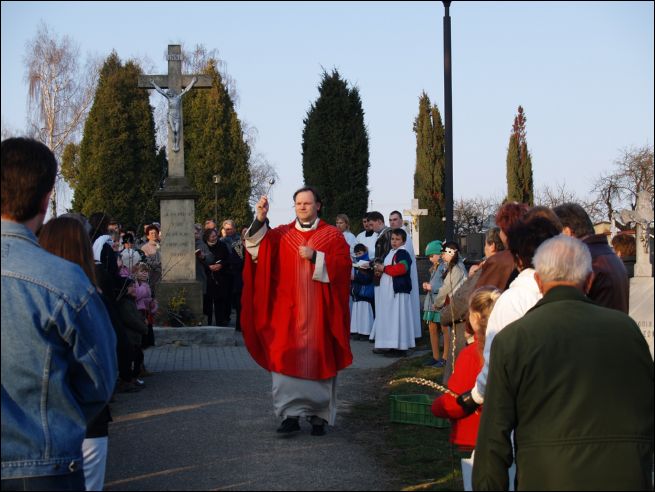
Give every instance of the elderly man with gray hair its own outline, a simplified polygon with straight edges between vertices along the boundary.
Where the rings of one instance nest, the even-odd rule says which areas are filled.
[[[636,323],[622,312],[597,305],[584,296],[592,279],[591,256],[586,245],[576,238],[559,235],[544,242],[534,255],[535,279],[544,297],[520,319],[510,324],[496,336],[491,349],[489,377],[475,454],[473,473],[473,490],[508,490],[507,470],[516,457],[516,490],[628,490],[652,488],[653,430],[653,364],[647,344]],[[510,438],[514,432],[514,449]]]

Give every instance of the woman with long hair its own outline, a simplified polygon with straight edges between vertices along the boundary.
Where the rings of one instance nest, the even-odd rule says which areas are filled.
[[[39,234],[39,243],[46,251],[79,265],[93,284],[97,287],[94,257],[89,235],[81,221],[75,218],[67,217],[58,217],[51,220],[43,226]],[[103,490],[108,446],[108,424],[111,420],[111,415],[107,404],[98,416],[87,425],[87,433],[82,445],[83,461],[83,468],[86,490]]]

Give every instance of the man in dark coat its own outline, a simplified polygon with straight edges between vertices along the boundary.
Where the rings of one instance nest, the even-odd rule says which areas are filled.
[[[628,313],[629,285],[629,280],[626,268],[621,260],[615,253],[609,245],[606,236],[602,234],[595,234],[594,227],[587,213],[580,205],[573,203],[565,203],[552,209],[562,222],[564,234],[580,239],[586,244],[590,251],[592,259],[592,266],[594,277],[591,287],[588,293],[588,297],[600,305]]]
[[[653,447],[653,364],[647,344],[638,326],[631,318],[620,311],[599,306],[585,297],[584,290],[591,281],[591,257],[587,247],[577,239],[561,235],[543,242],[534,256],[535,278],[544,297],[522,318],[510,324],[496,336],[492,344],[488,382],[475,454],[473,473],[473,490],[508,490],[508,467],[516,460],[516,490],[642,490],[651,488]]]

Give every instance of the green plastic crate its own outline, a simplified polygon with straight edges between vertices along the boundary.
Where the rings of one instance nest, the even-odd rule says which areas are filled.
[[[434,416],[431,411],[431,406],[434,398],[424,394],[415,394],[413,395],[390,395],[390,418],[391,422],[419,425],[441,428],[445,428],[449,426],[449,420],[440,418]]]

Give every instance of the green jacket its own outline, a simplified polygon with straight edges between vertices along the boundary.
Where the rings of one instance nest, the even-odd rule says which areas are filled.
[[[653,456],[653,362],[646,342],[636,323],[624,313],[596,305],[575,288],[560,286],[552,289],[522,318],[510,324],[495,337],[491,350],[488,384],[475,453],[473,476],[473,490],[508,490],[507,471],[513,460],[510,434],[514,431],[517,469],[516,490],[623,490],[651,488]]]

